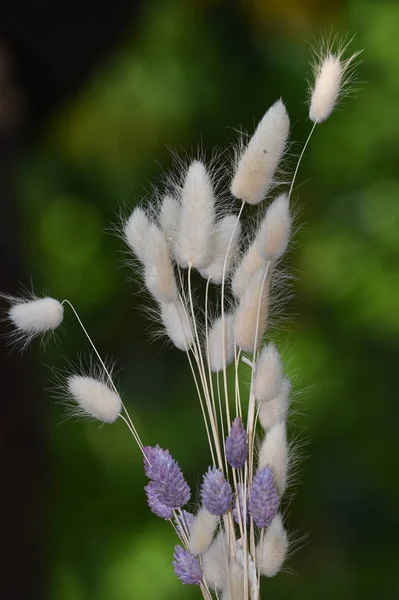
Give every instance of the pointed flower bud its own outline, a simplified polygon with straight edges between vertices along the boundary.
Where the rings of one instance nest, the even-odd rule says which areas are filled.
[[[160,503],[171,508],[180,508],[186,504],[190,498],[191,494],[190,489],[176,461],[173,459],[168,451],[158,447],[144,447],[145,456],[144,461],[146,475],[154,482],[151,487],[152,493],[157,495],[157,498]]]
[[[202,578],[202,573],[200,564],[197,558],[189,552],[178,545],[176,545],[173,564],[174,570],[177,576],[182,582],[184,584],[195,585],[199,585]]]
[[[214,515],[223,515],[229,511],[232,499],[232,489],[230,484],[226,480],[223,473],[215,467],[209,467],[208,472],[204,475],[201,490],[202,503],[209,512]]]
[[[248,446],[247,433],[240,418],[238,417],[233,421],[230,434],[226,439],[225,449],[226,451],[226,457],[228,462],[233,468],[238,469],[243,467],[248,455]]]
[[[274,484],[274,478],[273,471],[267,466],[263,469],[258,471],[253,479],[250,493],[249,506],[249,512],[252,517],[255,524],[260,528],[268,527],[279,510],[280,498],[278,493]]]
[[[144,488],[145,490],[149,507],[154,514],[163,519],[168,520],[172,518],[173,512],[172,508],[163,504],[160,500],[156,490],[154,488],[155,482],[151,482]]]

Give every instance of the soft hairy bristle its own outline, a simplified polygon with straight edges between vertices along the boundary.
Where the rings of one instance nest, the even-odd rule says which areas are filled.
[[[212,541],[218,522],[219,518],[208,511],[205,507],[201,507],[194,519],[191,525],[190,530],[189,549],[192,554],[196,555],[204,553],[209,547]]]
[[[212,590],[220,590],[225,582],[228,569],[228,550],[226,540],[226,535],[224,531],[220,531],[209,548],[202,557],[202,565],[204,577],[207,584]]]
[[[249,352],[253,352],[259,347],[265,330],[268,313],[269,299],[269,280],[264,278],[264,273],[260,271],[252,277],[241,298],[239,305],[235,315],[234,330],[234,334],[237,345],[243,350]]]
[[[289,454],[286,433],[286,427],[285,422],[278,422],[269,429],[262,443],[260,448],[258,468],[261,470],[268,466],[273,470],[275,485],[281,497],[287,487],[288,467],[288,462]]]
[[[240,263],[236,269],[232,278],[231,285],[233,293],[237,298],[241,298],[249,282],[257,271],[266,269],[266,262],[259,253],[258,248],[258,238],[256,237],[245,253]]]
[[[177,231],[179,223],[180,213],[180,204],[178,200],[170,195],[165,195],[161,204],[159,216],[159,223],[171,252],[173,252],[176,244]]]
[[[268,402],[277,396],[281,389],[283,375],[282,372],[282,365],[280,356],[274,344],[270,343],[262,348],[259,358],[256,365],[254,383],[254,391],[255,397],[258,402]]]
[[[267,402],[261,402],[258,413],[259,421],[264,430],[269,430],[274,424],[286,419],[289,406],[289,397],[291,386],[290,382],[288,378],[283,378],[280,391],[276,397]]]
[[[231,268],[238,247],[241,231],[241,224],[237,220],[237,216],[233,215],[227,215],[216,223],[213,236],[213,242],[212,246],[213,250],[212,260],[208,266],[200,271],[201,275],[206,279],[210,278],[213,283],[218,284],[222,282],[223,274],[223,270],[226,278]]]
[[[289,131],[289,118],[282,99],[278,101],[269,108],[258,125],[246,148],[238,159],[237,166],[231,186],[231,192],[235,197],[251,204],[256,204],[262,201],[275,183],[274,179],[277,168],[286,148]]]
[[[130,248],[136,255],[143,264],[145,260],[146,250],[148,246],[147,239],[147,232],[150,225],[150,221],[144,211],[141,207],[136,207],[126,222],[124,228],[124,237],[125,241]]]
[[[313,74],[314,81],[310,91],[310,97],[309,118],[315,123],[322,123],[330,116],[343,93],[345,87],[351,78],[351,73],[354,67],[354,61],[360,53],[356,52],[347,59],[342,58],[345,47],[334,53],[329,49],[321,53],[314,65]]]
[[[118,417],[121,411],[122,403],[120,396],[113,391],[107,384],[102,381],[86,376],[72,375],[67,378],[67,390],[72,399],[76,402],[80,410],[88,415],[105,423],[113,423]]]
[[[230,563],[227,575],[227,579],[223,588],[222,596],[222,600],[246,600],[245,594],[244,575],[244,571],[243,566],[235,562]]]
[[[259,255],[266,261],[277,261],[285,252],[289,242],[291,227],[291,219],[288,194],[284,193],[276,198],[268,207],[260,227],[259,233],[257,236],[257,243]]]
[[[209,359],[211,370],[214,372],[222,371],[226,367],[230,365],[234,358],[234,314],[224,314],[223,320],[221,316],[217,318],[210,329],[208,342],[209,348]]]
[[[194,342],[193,325],[187,309],[184,308],[180,300],[176,303],[163,303],[160,305],[161,309],[161,319],[167,334],[170,339],[177,348],[183,351],[190,349]]]
[[[61,303],[57,300],[49,297],[30,300],[16,299],[10,299],[12,305],[8,312],[8,317],[18,331],[22,336],[25,334],[30,337],[55,330],[62,322],[64,313],[64,309]]]
[[[213,232],[215,217],[215,202],[212,183],[205,166],[202,162],[196,160],[191,163],[187,172],[182,191],[180,219],[177,231],[176,258],[179,264],[184,268],[190,265],[198,269],[204,269],[211,262],[213,254]]]
[[[266,531],[264,535],[260,540],[256,549],[256,562],[261,575],[269,577],[273,577],[281,570],[287,555],[289,544],[288,537],[283,525],[281,514],[277,514]]]
[[[144,262],[144,278],[146,286],[158,302],[166,303],[171,302],[176,302],[178,298],[178,291],[168,245],[162,232],[156,224],[152,223],[148,227],[146,233],[146,242]]]

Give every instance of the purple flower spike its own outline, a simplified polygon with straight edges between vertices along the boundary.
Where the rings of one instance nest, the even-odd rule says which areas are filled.
[[[243,467],[246,461],[248,454],[248,443],[247,434],[240,418],[238,417],[233,421],[229,436],[226,439],[225,450],[226,448],[226,457],[228,462],[233,468],[238,469]]]
[[[153,494],[156,494],[159,503],[170,508],[180,508],[186,504],[190,498],[191,494],[190,489],[177,463],[171,456],[168,450],[164,450],[157,445],[156,447],[144,447],[144,467],[146,474],[152,481],[151,489]]]
[[[173,564],[174,570],[177,576],[182,582],[184,584],[195,585],[199,585],[202,578],[202,573],[200,564],[197,558],[189,552],[183,549],[180,545],[176,545]]]
[[[232,489],[230,485],[226,480],[222,472],[215,467],[209,467],[208,471],[204,476],[201,491],[202,503],[209,512],[214,515],[223,515],[229,511],[232,499]]]
[[[252,482],[249,504],[249,512],[252,517],[255,524],[260,528],[268,527],[278,511],[280,500],[279,495],[274,484],[274,476],[270,467],[266,466],[265,468],[257,472]]]
[[[172,516],[173,512],[171,508],[161,503],[158,496],[156,492],[153,488],[155,482],[150,482],[145,488],[145,490],[149,507],[153,513],[162,518],[168,521]]]

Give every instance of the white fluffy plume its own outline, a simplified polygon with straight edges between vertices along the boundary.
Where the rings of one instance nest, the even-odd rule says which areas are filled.
[[[126,222],[123,230],[125,242],[136,255],[141,262],[144,263],[146,254],[147,242],[147,233],[150,225],[150,221],[144,211],[141,207],[136,207]]]
[[[274,184],[275,173],[286,147],[289,131],[289,118],[282,100],[278,100],[267,111],[258,125],[246,148],[238,159],[236,170],[231,186],[231,192],[235,197],[251,204],[256,204],[262,201]]]
[[[196,160],[191,163],[188,169],[182,190],[180,218],[177,231],[176,250],[176,260],[184,269],[190,265],[200,270],[206,268],[212,259],[213,253],[213,232],[215,217],[215,202],[212,183],[205,166],[201,161]]]
[[[287,534],[284,528],[281,515],[277,514],[261,539],[256,549],[256,559],[258,568],[261,574],[268,577],[273,577],[281,570],[287,555],[289,544]]]
[[[236,312],[234,326],[234,334],[237,345],[243,350],[249,352],[253,352],[259,347],[265,330],[268,313],[269,299],[269,279],[264,277],[264,273],[261,269],[253,276],[242,294],[238,308]]]
[[[229,555],[226,540],[226,535],[224,531],[220,531],[209,548],[202,557],[202,565],[204,577],[208,586],[214,590],[218,590],[222,588],[226,578],[226,573],[228,569],[228,565]]]
[[[189,551],[194,555],[203,554],[208,549],[212,541],[218,522],[219,518],[208,511],[205,507],[201,507],[195,517],[193,522],[190,527]]]
[[[255,273],[261,269],[266,269],[266,263],[262,256],[259,254],[258,247],[258,236],[256,236],[254,240],[245,253],[241,261],[235,271],[231,283],[232,291],[237,298],[241,298],[249,282]]]
[[[105,423],[113,423],[118,417],[122,408],[122,402],[120,396],[113,391],[107,384],[102,381],[87,376],[74,375],[67,377],[67,390],[72,400],[77,403],[78,412],[88,415]]]
[[[62,323],[64,314],[64,309],[61,303],[57,300],[50,297],[39,298],[33,297],[32,299],[5,297],[12,305],[8,311],[8,318],[14,326],[16,330],[13,336],[18,343],[19,341],[27,343],[34,337],[38,335],[53,331]]]
[[[334,53],[328,48],[320,53],[320,55],[314,65],[313,74],[314,81],[310,91],[310,97],[309,118],[315,123],[322,123],[330,116],[343,93],[345,87],[351,78],[351,71],[353,73],[354,61],[361,52],[355,53],[347,59],[343,59],[343,54],[347,46],[345,46]]]
[[[274,344],[270,343],[262,348],[259,358],[256,364],[254,383],[254,391],[255,397],[258,402],[266,402],[271,400],[277,396],[281,389],[283,375],[282,370],[282,365],[280,356]]]
[[[275,424],[268,430],[260,448],[258,468],[262,469],[268,466],[273,470],[275,485],[281,497],[283,495],[287,486],[288,468],[288,461],[289,455],[286,434],[286,426],[284,421],[280,421]]]
[[[207,279],[210,277],[213,283],[218,284],[222,282],[225,261],[226,261],[225,278],[228,275],[237,250],[241,232],[241,224],[237,220],[237,216],[233,215],[228,215],[216,222],[213,237],[213,249],[212,260],[208,266],[200,271],[202,276]]]
[[[222,371],[224,367],[226,367],[230,365],[234,358],[234,314],[224,314],[223,320],[221,316],[216,319],[209,331],[209,359],[211,370],[214,372]]]
[[[287,248],[290,236],[291,226],[291,219],[288,194],[284,193],[273,200],[267,209],[261,224],[257,238],[257,246],[259,254],[265,261],[276,261],[284,254]]]
[[[180,204],[178,200],[170,195],[165,195],[161,204],[159,216],[159,223],[171,252],[173,252],[176,244],[177,231],[180,215]]]
[[[160,305],[161,311],[161,319],[167,334],[170,339],[177,348],[183,351],[190,349],[194,342],[193,325],[188,310],[184,308],[180,300],[175,303],[163,303]]]
[[[268,430],[275,424],[286,419],[289,406],[289,397],[291,386],[290,382],[288,378],[283,378],[280,391],[279,391],[278,395],[268,402],[261,402],[259,407],[258,418],[264,430]]]

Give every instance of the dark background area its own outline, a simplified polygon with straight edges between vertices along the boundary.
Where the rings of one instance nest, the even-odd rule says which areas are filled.
[[[124,398],[145,442],[169,446],[195,488],[208,462],[206,442],[187,364],[178,352],[148,340],[146,319],[140,312],[139,282],[128,282],[129,269],[123,266],[121,241],[108,233],[122,207],[133,207],[172,165],[169,148],[194,154],[200,141],[209,158],[213,149],[235,143],[237,127],[251,130],[268,106],[283,95],[292,120],[293,154],[298,154],[310,128],[305,100],[311,43],[324,32],[357,33],[351,48],[365,48],[355,93],[316,132],[301,168],[295,200],[301,226],[287,264],[294,276],[294,298],[284,310],[288,318],[276,334],[296,391],[290,434],[306,443],[297,494],[290,504],[288,526],[299,535],[308,534],[308,543],[287,562],[288,571],[265,583],[262,590],[277,600],[294,593],[297,598],[398,599],[397,553],[399,488],[397,375],[399,317],[398,254],[399,203],[398,154],[399,6],[388,0],[297,1],[155,0],[151,2],[77,3],[5,3],[0,20],[0,290],[15,294],[22,284],[73,301],[102,355],[117,358]],[[147,510],[143,492],[144,480],[139,453],[120,422],[108,427],[63,420],[63,408],[51,401],[49,365],[59,368],[90,349],[70,313],[57,342],[43,352],[37,342],[22,358],[0,342],[4,408],[0,436],[3,461],[3,572],[0,587],[2,597],[65,600],[183,598],[198,597],[198,590],[180,585],[171,568],[174,534]]]

